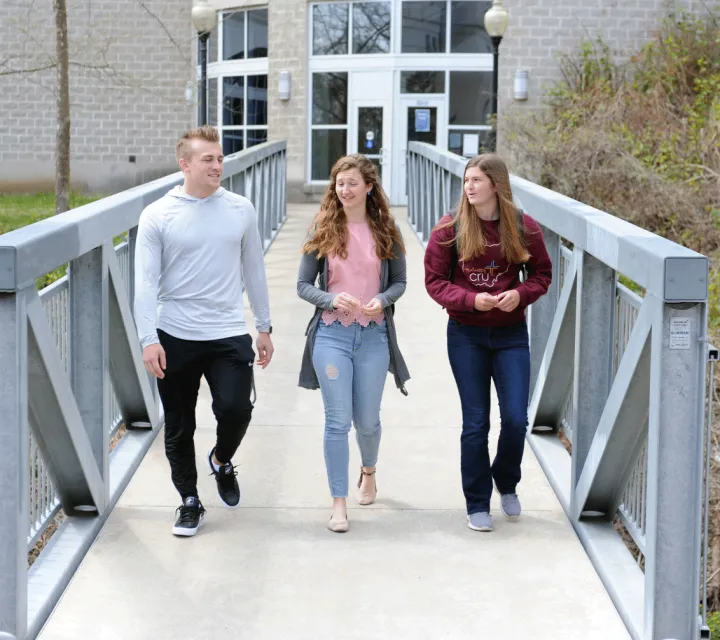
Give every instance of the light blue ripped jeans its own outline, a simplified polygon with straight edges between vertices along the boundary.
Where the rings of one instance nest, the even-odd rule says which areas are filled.
[[[381,435],[380,407],[389,364],[389,351],[386,325],[384,319],[379,325],[372,321],[366,328],[354,322],[347,328],[337,321],[327,326],[321,318],[318,326],[313,351],[313,365],[319,381],[325,408],[324,452],[330,490],[333,498],[345,498],[348,494],[348,475],[349,457],[348,434],[352,423],[354,423],[363,466],[370,467],[376,466]]]

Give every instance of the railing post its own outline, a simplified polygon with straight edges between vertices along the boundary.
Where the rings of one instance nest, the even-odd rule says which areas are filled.
[[[138,227],[136,226],[128,230],[128,236],[127,240],[128,246],[128,254],[129,276],[126,285],[127,292],[130,309],[134,309],[135,285],[135,259]]]
[[[706,361],[706,343],[699,341],[705,334],[704,305],[700,303],[670,304],[646,296],[645,304],[656,304],[658,309],[653,325],[651,349],[647,483],[648,487],[645,580],[645,639],[650,640],[669,638],[696,638],[698,614],[702,501],[701,484],[702,478],[703,422],[703,403]]]
[[[417,206],[415,170],[415,154],[408,151],[407,153],[406,168],[407,191],[408,209],[408,219],[413,229],[417,231],[417,226],[416,222],[417,218]]]
[[[109,376],[109,281],[106,251],[113,251],[110,241],[71,261],[69,272],[70,367],[72,388],[104,485],[104,503],[96,506],[99,513],[104,509],[109,497],[108,458],[110,421],[109,416],[110,383]]]
[[[0,483],[0,509],[3,515],[0,519],[0,638],[4,632],[19,638],[25,638],[27,624],[27,541],[29,517],[29,492],[28,369],[27,326],[23,293],[0,293],[0,381]]]
[[[552,281],[548,292],[531,306],[530,339],[531,357],[530,398],[534,388],[546,347],[558,303],[560,290],[561,246],[559,235],[541,226],[547,250],[552,262]]]
[[[573,410],[572,427],[573,435],[571,493],[571,513],[578,515],[582,505],[576,505],[576,488],[580,477],[612,384],[613,376],[612,368],[613,356],[616,289],[616,275],[613,269],[588,253],[576,248],[574,255],[577,267],[577,283],[573,393]],[[610,519],[613,514],[605,514]]]

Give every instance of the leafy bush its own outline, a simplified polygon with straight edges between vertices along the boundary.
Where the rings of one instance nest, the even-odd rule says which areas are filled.
[[[693,16],[685,13],[668,17],[648,44],[622,63],[602,40],[586,41],[572,54],[561,57],[562,80],[546,93],[545,108],[530,115],[510,115],[507,120],[507,141],[515,172],[573,198],[609,212],[710,257],[709,306],[710,330],[716,345],[720,339],[720,22],[717,15]],[[720,464],[713,455],[711,514],[710,610],[720,608]],[[720,383],[716,377],[714,397],[715,415],[720,415]],[[710,618],[720,634],[720,614],[714,613]],[[720,425],[716,421],[714,440],[720,442]]]

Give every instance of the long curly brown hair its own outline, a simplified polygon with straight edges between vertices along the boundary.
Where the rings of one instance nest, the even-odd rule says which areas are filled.
[[[500,219],[499,228],[502,252],[508,262],[518,264],[526,262],[530,256],[517,227],[517,210],[514,204],[508,170],[503,160],[496,154],[488,153],[473,157],[466,165],[464,176],[469,168],[477,167],[489,178],[496,191]],[[484,254],[486,250],[486,242],[481,221],[469,201],[463,187],[462,194],[455,219],[438,226],[438,228],[450,227],[457,223],[455,239],[448,241],[457,243],[459,260],[466,261]]]
[[[308,254],[316,252],[318,257],[337,255],[343,259],[347,259],[347,218],[336,191],[337,175],[342,172],[354,169],[359,170],[366,185],[371,188],[366,203],[367,219],[375,241],[377,254],[380,259],[393,259],[393,246],[398,247],[401,252],[405,252],[404,243],[391,214],[388,199],[380,183],[375,165],[367,158],[359,153],[340,158],[332,168],[330,180],[319,211],[313,219],[309,236],[303,248],[303,252]]]

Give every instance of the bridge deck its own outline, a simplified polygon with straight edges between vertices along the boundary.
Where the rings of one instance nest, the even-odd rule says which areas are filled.
[[[267,256],[276,354],[271,368],[257,374],[258,398],[252,425],[236,459],[243,497],[240,510],[222,510],[204,459],[213,442],[214,427],[207,388],[201,389],[196,440],[201,496],[208,509],[207,522],[195,538],[177,539],[170,532],[178,497],[171,485],[161,437],[156,441],[40,636],[44,640],[104,640],[213,639],[221,636],[257,640],[337,638],[392,639],[532,638],[536,640],[628,638],[627,633],[528,446],[520,491],[525,513],[518,523],[504,522],[494,502],[496,529],[492,534],[475,533],[466,528],[459,472],[460,405],[446,358],[444,338],[446,315],[423,291],[422,249],[404,220],[401,224],[408,246],[408,291],[397,307],[399,339],[412,375],[407,399],[388,380],[382,414],[384,431],[378,475],[379,496],[376,505],[360,508],[350,499],[351,533],[337,536],[324,528],[330,513],[322,450],[322,404],[320,394],[296,387],[304,330],[311,311],[295,294],[299,248],[314,208],[296,205]],[[351,482],[360,463],[351,438]],[[497,435],[498,413],[494,413],[493,436]]]

